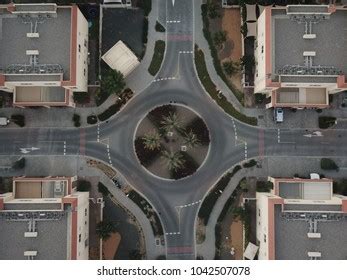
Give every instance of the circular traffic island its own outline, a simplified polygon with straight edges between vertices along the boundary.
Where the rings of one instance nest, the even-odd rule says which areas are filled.
[[[203,119],[190,109],[185,106],[177,105],[163,105],[152,110],[140,121],[135,134],[135,151],[138,159],[142,166],[154,175],[164,179],[170,179],[177,180],[194,174],[203,163],[208,153],[210,142],[210,137],[208,129]]]

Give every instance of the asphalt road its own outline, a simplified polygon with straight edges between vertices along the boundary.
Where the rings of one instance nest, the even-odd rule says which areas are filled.
[[[345,143],[347,130],[327,130],[320,133],[300,129],[292,130],[264,129],[250,126],[233,119],[221,110],[202,88],[195,72],[193,54],[194,47],[193,12],[193,0],[176,0],[174,7],[171,0],[166,1],[167,21],[176,21],[176,23],[167,22],[167,49],[162,67],[156,78],[176,78],[168,80],[155,81],[142,92],[136,95],[121,112],[108,121],[90,127],[77,129],[14,128],[2,129],[0,136],[0,155],[18,155],[28,153],[32,155],[64,155],[68,156],[83,155],[101,160],[113,166],[140,192],[145,196],[159,213],[166,235],[167,255],[168,259],[195,259],[195,222],[199,203],[186,207],[181,207],[202,200],[208,191],[222,175],[234,165],[253,157],[276,156],[286,157],[307,156],[347,156],[347,147]],[[133,147],[133,139],[138,122],[154,107],[171,102],[188,106],[202,116],[210,130],[211,144],[209,153],[204,164],[193,176],[177,181],[162,180],[149,174],[137,161]]]

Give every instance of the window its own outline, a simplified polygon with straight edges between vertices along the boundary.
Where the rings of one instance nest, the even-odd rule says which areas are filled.
[[[87,216],[87,208],[85,208],[85,216]]]
[[[84,69],[84,76],[86,76],[86,69]]]
[[[261,53],[265,52],[264,51],[264,46],[262,45],[261,49]]]
[[[81,242],[81,234],[79,234],[79,242]]]
[[[267,238],[266,240],[266,235],[264,233],[264,240],[265,244],[266,242]]]
[[[81,45],[79,43],[78,48],[79,52],[81,52]]]
[[[84,40],[84,46],[87,47],[87,40]]]

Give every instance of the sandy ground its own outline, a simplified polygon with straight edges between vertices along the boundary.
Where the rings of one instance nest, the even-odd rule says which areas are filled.
[[[240,10],[237,8],[230,9],[223,9],[222,23],[221,29],[227,31],[227,40],[225,44],[224,49],[218,54],[222,62],[230,60],[230,59],[235,62],[239,62],[242,55],[242,39],[240,31],[241,25],[241,19]],[[240,90],[242,90],[241,81],[241,74],[237,74],[230,78],[230,79],[235,86]]]
[[[235,252],[234,259],[237,260],[242,260],[243,258],[243,229],[242,222],[239,220],[235,221],[230,225],[230,248],[234,248]]]
[[[103,241],[103,251],[104,259],[107,260],[113,260],[118,248],[119,244],[121,240],[121,236],[120,234],[116,232],[117,233],[112,233],[110,237],[105,241]]]

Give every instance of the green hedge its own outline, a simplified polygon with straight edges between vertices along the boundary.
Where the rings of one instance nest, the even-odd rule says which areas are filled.
[[[158,32],[165,32],[166,31],[165,27],[161,25],[158,21],[156,21],[155,30]]]
[[[198,73],[198,76],[205,89],[209,94],[225,112],[239,120],[254,126],[257,125],[257,119],[254,117],[249,117],[243,114],[236,109],[226,98],[223,94],[218,93],[215,85],[211,79],[208,73],[205,61],[204,54],[196,45],[195,52],[195,61],[196,69]]]
[[[155,42],[154,52],[151,63],[148,69],[149,73],[153,76],[155,76],[159,70],[161,66],[164,57],[165,47],[165,42],[161,40],[159,40]]]
[[[335,117],[325,116],[320,116],[319,119],[319,128],[324,129],[326,129],[334,125],[336,121],[336,118]]]
[[[203,34],[209,45],[214,66],[217,73],[224,82],[229,88],[235,96],[240,102],[242,105],[243,103],[243,93],[236,89],[235,87],[228,79],[225,75],[222,68],[220,61],[218,57],[218,53],[216,48],[214,45],[213,39],[211,34],[209,30],[209,19],[207,13],[207,5],[203,4],[201,7],[203,23]]]
[[[204,225],[207,225],[209,218],[214,206],[218,199],[229,183],[232,177],[241,169],[242,169],[240,165],[236,165],[238,166],[235,166],[232,172],[229,172],[224,175],[216,184],[213,188],[207,195],[202,203],[198,213],[198,217],[203,221]]]

